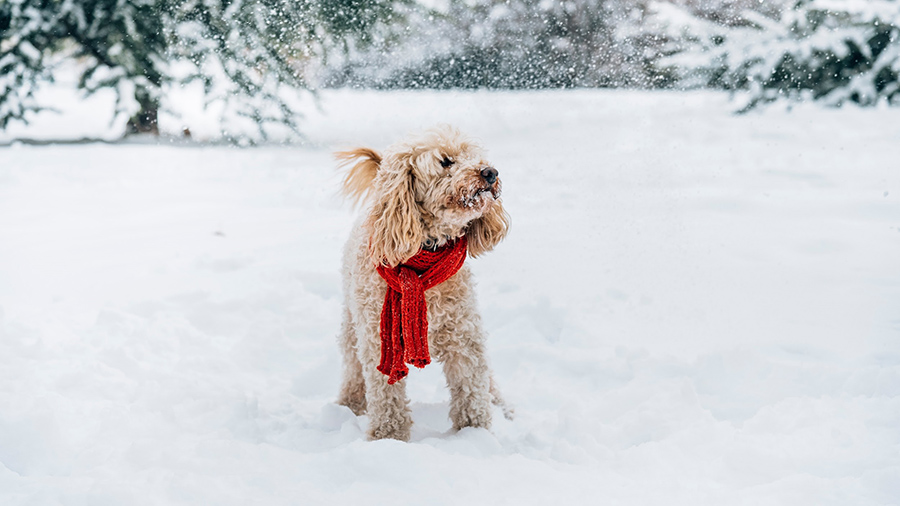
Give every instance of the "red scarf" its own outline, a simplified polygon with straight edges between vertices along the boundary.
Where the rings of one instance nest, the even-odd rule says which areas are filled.
[[[449,243],[435,251],[422,250],[404,263],[392,268],[380,265],[376,269],[388,285],[381,317],[380,329],[382,353],[381,362],[377,369],[384,374],[389,376],[388,383],[392,384],[408,375],[407,362],[421,369],[430,362],[427,335],[427,312],[424,291],[443,282],[455,274],[462,266],[467,253],[467,241],[464,236],[453,243]]]

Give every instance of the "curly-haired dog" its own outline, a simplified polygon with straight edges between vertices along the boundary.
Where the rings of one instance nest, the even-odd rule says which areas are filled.
[[[367,214],[355,227],[345,249],[343,264],[345,307],[339,340],[343,355],[344,371],[338,403],[349,407],[355,414],[369,413],[369,438],[409,440],[412,421],[405,388],[406,363],[422,367],[433,357],[442,364],[450,392],[450,416],[454,429],[466,427],[491,427],[491,402],[502,407],[507,418],[512,416],[496,389],[485,354],[485,335],[477,309],[471,273],[463,263],[467,253],[474,258],[492,249],[507,233],[510,220],[501,203],[498,171],[485,160],[482,148],[447,126],[390,147],[383,155],[364,147],[335,154],[343,165],[351,165],[343,184],[344,194],[369,203]]]

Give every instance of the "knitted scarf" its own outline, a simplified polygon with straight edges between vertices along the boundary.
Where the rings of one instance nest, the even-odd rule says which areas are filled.
[[[388,285],[381,316],[380,331],[382,352],[380,364],[377,369],[384,374],[389,376],[388,383],[392,384],[408,375],[407,362],[421,369],[430,363],[427,335],[427,312],[424,291],[443,282],[455,274],[462,266],[467,253],[467,239],[463,237],[453,243],[449,243],[435,251],[422,250],[404,263],[392,268],[380,264],[376,269]]]

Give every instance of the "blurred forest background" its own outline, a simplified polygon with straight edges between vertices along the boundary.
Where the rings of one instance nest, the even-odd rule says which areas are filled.
[[[45,107],[36,91],[64,70],[77,76],[77,85],[86,95],[109,87],[117,92],[117,110],[128,115],[127,133],[158,133],[157,118],[173,88],[202,82],[206,103],[227,102],[236,114],[255,122],[265,138],[265,125],[273,123],[302,131],[294,97],[326,88],[425,89],[520,89],[606,87],[686,89],[711,88],[734,91],[742,111],[776,100],[816,100],[831,106],[893,104],[900,102],[900,0],[172,0],[0,0],[0,130],[12,122],[28,122],[29,116]]]

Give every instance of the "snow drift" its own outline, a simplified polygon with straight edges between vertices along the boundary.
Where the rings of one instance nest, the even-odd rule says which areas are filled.
[[[311,110],[305,126],[311,141],[306,147],[249,149],[122,144],[3,148],[0,155],[0,502],[13,505],[348,504],[412,501],[425,504],[895,504],[900,494],[900,261],[900,187],[896,169],[897,111],[796,109],[735,117],[721,95],[583,91],[535,93],[325,93],[322,114]],[[490,254],[473,262],[497,380],[519,415],[513,422],[496,415],[494,430],[449,431],[446,390],[438,367],[413,372],[408,380],[415,424],[412,443],[364,440],[366,419],[332,403],[338,387],[339,260],[354,212],[339,200],[331,150],[361,145],[379,147],[435,122],[450,122],[482,140],[504,177],[504,200],[514,220],[510,238]]]

